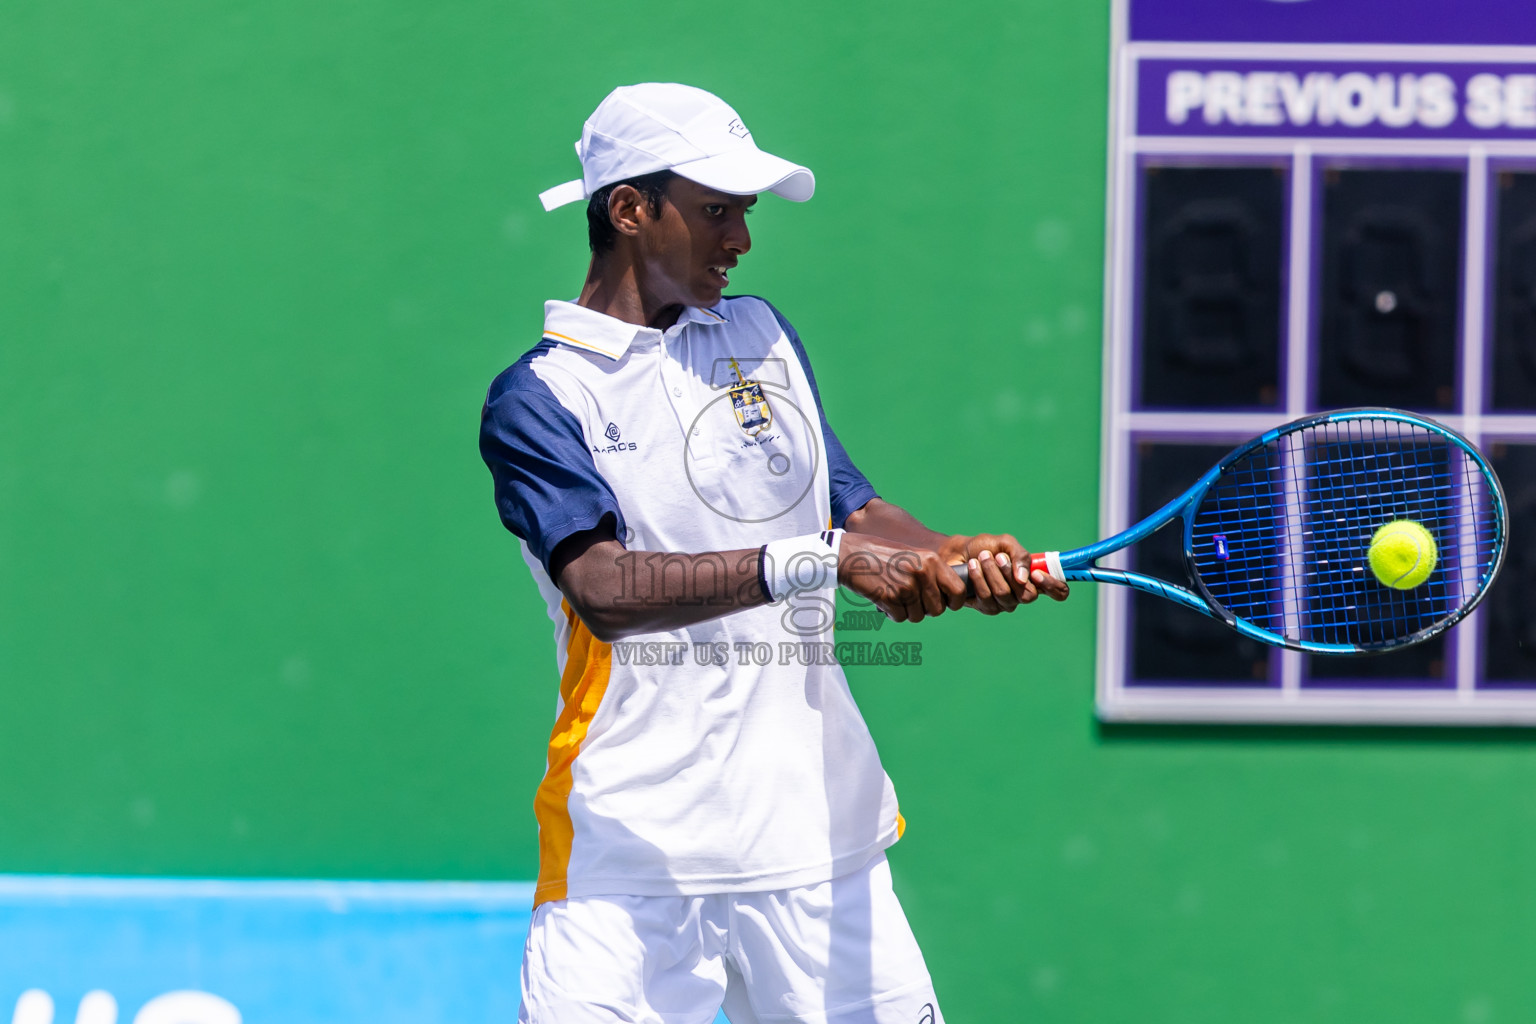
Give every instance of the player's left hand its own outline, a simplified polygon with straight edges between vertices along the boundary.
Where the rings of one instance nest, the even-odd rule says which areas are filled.
[[[1034,602],[1042,592],[1059,602],[1070,596],[1067,583],[1038,570],[1030,572],[1030,553],[1011,535],[980,534],[971,536],[955,535],[938,551],[947,563],[966,562],[974,596],[966,601],[966,605],[988,615],[1014,611],[1019,605]]]

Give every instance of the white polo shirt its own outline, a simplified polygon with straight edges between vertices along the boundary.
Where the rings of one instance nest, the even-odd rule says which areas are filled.
[[[692,553],[741,549],[834,527],[876,495],[825,423],[811,368],[796,332],[767,301],[735,296],[710,309],[690,308],[666,331],[636,326],[567,302],[547,302],[544,340],[492,383],[482,415],[481,453],[492,473],[501,520],[517,536],[554,621],[560,696],[545,776],[535,796],[541,855],[536,902],[595,894],[666,895],[768,890],[812,884],[855,870],[897,839],[901,827],[894,793],[840,667],[815,654],[833,640],[830,590],[795,603],[755,607],[682,629],[642,634],[611,645],[595,639],[549,579],[549,556],[560,542],[609,518],[630,551]]]

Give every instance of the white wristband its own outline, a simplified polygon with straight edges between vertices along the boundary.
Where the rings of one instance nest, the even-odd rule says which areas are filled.
[[[821,533],[772,541],[762,547],[759,558],[759,581],[770,603],[777,603],[792,594],[836,588],[838,557],[843,530],[828,530]]]

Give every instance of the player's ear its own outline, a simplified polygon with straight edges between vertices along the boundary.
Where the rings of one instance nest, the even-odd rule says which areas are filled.
[[[608,206],[610,220],[617,232],[633,237],[639,233],[643,221],[654,219],[643,194],[633,186],[622,184],[615,187],[610,194]]]

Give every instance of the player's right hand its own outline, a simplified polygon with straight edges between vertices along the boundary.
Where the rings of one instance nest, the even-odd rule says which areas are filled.
[[[937,552],[898,545],[868,534],[845,533],[841,541],[838,562],[838,580],[840,584],[868,599],[895,621],[917,621],[963,607],[966,599],[966,586]]]

